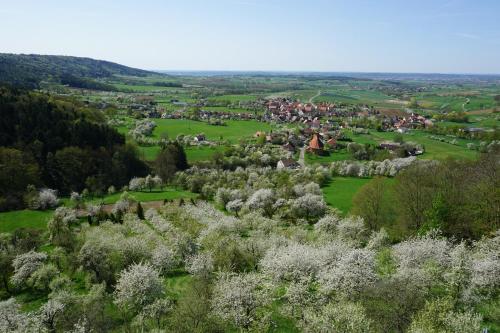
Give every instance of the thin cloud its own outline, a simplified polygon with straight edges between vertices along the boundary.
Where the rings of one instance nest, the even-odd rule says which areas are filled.
[[[468,39],[472,39],[477,40],[481,39],[481,37],[477,35],[468,33],[456,33],[455,35],[462,38]]]

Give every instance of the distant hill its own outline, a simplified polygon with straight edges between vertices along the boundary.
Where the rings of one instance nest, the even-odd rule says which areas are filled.
[[[107,90],[107,86],[94,80],[94,79],[105,78],[117,75],[137,76],[141,77],[158,73],[132,68],[107,61],[79,57],[46,55],[6,54],[0,53],[0,83],[7,83],[12,85],[32,88],[36,88],[41,81],[49,80],[83,88]]]

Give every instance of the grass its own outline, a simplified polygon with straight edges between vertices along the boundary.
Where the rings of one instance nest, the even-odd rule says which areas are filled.
[[[162,91],[166,91],[174,89],[180,89],[178,88],[167,87],[148,85],[127,85],[129,84],[127,84],[117,83],[112,85],[119,90],[128,90],[134,92],[147,92]]]
[[[206,106],[208,107],[203,107],[203,110],[218,112],[233,113],[248,113],[252,114],[255,112],[252,110],[244,108],[232,107],[231,108],[227,107],[222,107]]]
[[[179,300],[186,292],[189,286],[193,280],[193,276],[186,272],[182,270],[177,270],[169,273],[169,275],[164,281],[167,292],[170,297],[175,300]]]
[[[48,221],[53,212],[49,210],[47,211],[21,210],[16,211],[4,212],[0,212],[0,232],[12,232],[17,229],[24,228],[45,229]]]
[[[478,144],[478,141],[466,140],[457,138],[458,144],[456,145],[431,139],[429,138],[432,134],[419,130],[414,130],[402,136],[406,142],[415,142],[424,146],[425,153],[420,157],[424,159],[433,159],[440,160],[448,158],[473,159],[477,157],[477,152],[466,148],[466,144],[470,142]],[[360,143],[378,144],[379,143],[386,140],[393,140],[396,134],[392,132],[381,132],[372,131],[368,134],[353,135],[349,133],[348,134],[355,142]],[[453,140],[454,138],[445,137],[449,141]]]
[[[204,146],[200,146],[198,147],[185,147],[185,152],[189,163],[194,163],[200,161],[210,160],[214,153],[219,152],[223,152],[225,147],[221,146],[212,147]],[[139,146],[139,150],[145,160],[149,161],[153,161],[161,150],[160,146],[149,146],[145,147]]]
[[[31,228],[43,230],[45,229],[48,221],[53,214],[52,210],[43,211],[29,210],[17,210],[19,211],[0,212],[0,233],[6,232],[10,233],[20,228]],[[166,199],[195,198],[197,195],[193,193],[172,188],[168,188],[164,190],[154,190],[151,192],[129,192],[134,198],[141,202],[158,201]],[[93,203],[103,202],[105,204],[113,204],[119,200],[122,193],[116,193],[112,195],[108,195],[103,198],[95,198],[86,202]],[[68,199],[60,199],[64,203],[69,203]]]
[[[352,207],[352,200],[354,196],[362,186],[369,182],[372,179],[365,178],[343,177],[335,177],[324,187],[322,189],[327,204],[342,211],[344,214],[348,214]]]
[[[349,153],[344,149],[341,150],[332,152],[327,156],[322,156],[314,154],[308,153],[306,153],[305,158],[306,163],[309,164],[313,164],[317,163],[322,164],[329,164],[336,161],[348,160],[353,158],[352,157],[350,153]]]
[[[183,198],[192,198],[196,197],[196,194],[189,192],[175,189],[171,188],[168,188],[164,190],[142,191],[133,191],[127,192],[137,200],[141,202],[156,201],[167,199],[169,200]],[[113,204],[117,202],[122,194],[121,192],[110,195],[108,195],[103,198],[95,198],[89,202],[102,202],[105,204]]]
[[[352,201],[354,197],[363,186],[373,180],[373,178],[342,177],[341,177],[335,177],[326,186],[322,188],[326,202],[331,206],[340,210],[345,214],[350,213],[352,208]],[[386,177],[384,181],[387,186],[386,198],[389,202],[393,202],[395,199],[392,187],[394,185],[395,179]],[[391,216],[390,220],[392,221],[395,217]]]
[[[218,126],[210,125],[205,122],[182,119],[183,120],[173,119],[154,119],[158,126],[154,130],[153,136],[159,138],[162,133],[167,133],[170,138],[175,138],[178,134],[191,135],[196,135],[202,133],[204,133],[209,141],[215,141],[226,140],[232,143],[236,143],[240,140],[251,136],[258,131],[268,131],[272,128],[270,124],[263,122],[253,121],[229,120],[225,122],[227,126]]]
[[[213,102],[222,101],[238,102],[241,101],[254,101],[256,100],[261,96],[257,95],[245,94],[242,94],[238,95],[224,95],[212,97],[211,96],[208,100]]]
[[[217,152],[221,152],[225,151],[223,146],[209,147],[199,146],[201,147],[189,147],[185,149],[185,150],[187,157],[189,163],[194,163],[194,162],[210,160],[215,153]]]

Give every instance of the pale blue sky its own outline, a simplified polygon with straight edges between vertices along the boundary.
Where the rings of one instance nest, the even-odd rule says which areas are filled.
[[[90,0],[81,1],[43,0],[0,0],[0,52],[54,54],[84,56],[118,62],[127,65],[147,69],[193,70],[275,70],[320,71],[419,72],[464,73],[500,73],[500,0],[303,0],[163,0],[122,1]]]

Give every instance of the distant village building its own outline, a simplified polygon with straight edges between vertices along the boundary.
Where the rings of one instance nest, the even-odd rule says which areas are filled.
[[[389,150],[392,151],[400,148],[401,146],[401,144],[396,142],[388,141],[383,141],[385,142],[380,143],[379,147],[383,149]]]
[[[293,145],[290,142],[286,143],[286,144],[282,146],[284,150],[288,151],[292,153],[296,152],[295,151],[295,146]]]
[[[300,167],[299,163],[295,161],[296,160],[289,158],[291,159],[283,159],[279,160],[277,164],[277,168],[278,170],[287,169],[296,169],[300,168]]]
[[[327,141],[327,145],[331,148],[335,148],[337,146],[337,142],[335,138],[331,138]]]
[[[323,153],[324,144],[319,134],[320,133],[314,133],[311,140],[310,141],[307,149],[308,151],[316,154],[320,154]]]
[[[206,136],[203,134],[199,134],[195,136],[194,139],[197,142],[201,142],[206,141]]]

